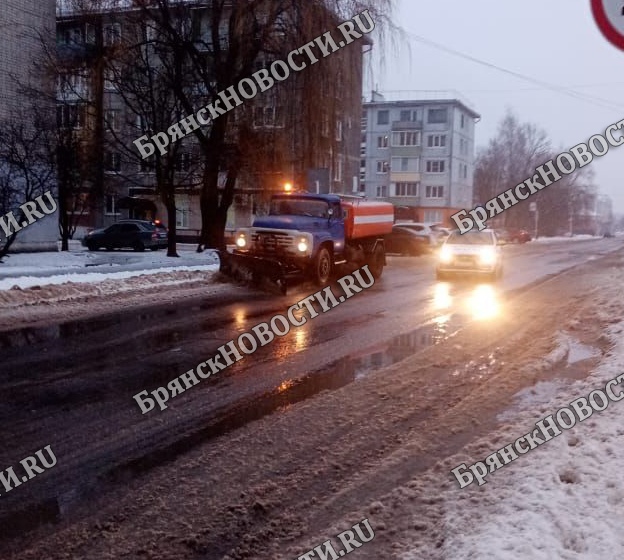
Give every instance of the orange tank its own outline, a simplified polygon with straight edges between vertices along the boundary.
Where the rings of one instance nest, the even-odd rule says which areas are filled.
[[[345,212],[345,235],[346,239],[355,239],[374,236],[382,236],[391,233],[394,220],[394,206],[389,203],[377,201],[361,200],[341,200],[342,207]]]

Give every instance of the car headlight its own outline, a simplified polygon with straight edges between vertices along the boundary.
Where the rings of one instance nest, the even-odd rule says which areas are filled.
[[[246,237],[244,233],[240,233],[237,237],[235,242],[237,247],[241,249],[245,247],[247,243]]]
[[[297,246],[298,251],[302,253],[306,253],[308,250],[309,245],[308,244],[307,240],[305,238],[301,238],[298,243]]]
[[[452,261],[453,257],[453,252],[448,246],[444,246],[440,249],[439,258],[442,263],[449,263]]]
[[[497,258],[496,251],[491,247],[485,247],[480,250],[479,255],[479,259],[481,264],[486,265],[495,265]]]

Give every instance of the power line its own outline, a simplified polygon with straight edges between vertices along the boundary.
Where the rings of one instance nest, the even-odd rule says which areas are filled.
[[[430,47],[434,48],[475,63],[504,73],[539,86],[543,89],[546,89],[572,97],[576,99],[597,105],[603,108],[623,110],[624,106],[602,98],[585,94],[575,91],[569,87],[560,86],[513,71],[466,54],[412,33],[406,32],[407,35],[417,41]]]

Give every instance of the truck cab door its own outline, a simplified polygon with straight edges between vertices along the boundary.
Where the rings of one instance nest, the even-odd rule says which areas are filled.
[[[345,236],[344,213],[343,209],[339,203],[331,203],[330,206],[331,213],[328,220],[328,230],[334,242],[334,254],[343,254],[345,246]]]

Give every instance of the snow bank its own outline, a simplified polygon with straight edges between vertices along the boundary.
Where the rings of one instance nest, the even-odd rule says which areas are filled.
[[[621,443],[624,432],[624,402],[611,402],[604,412],[596,412],[589,418],[488,476],[486,485],[479,487],[474,484],[462,490],[456,487],[445,495],[445,542],[441,550],[445,558],[454,560],[491,558],[497,560],[595,559],[620,558],[624,550],[624,480],[621,475],[624,468],[624,447]],[[529,431],[535,423],[579,397],[586,397],[594,389],[604,389],[604,384],[624,371],[624,343],[621,339],[622,326],[615,325],[609,334],[618,341],[612,353],[591,376],[584,380],[564,385],[547,383],[533,389],[538,393],[528,409],[526,395],[522,395],[523,406],[512,406],[515,425],[506,427],[504,434],[486,444],[492,453]],[[402,556],[403,560],[411,560],[420,557],[411,552]],[[485,456],[473,460],[484,460]]]
[[[108,280],[122,280],[139,276],[172,272],[204,271],[213,272],[219,269],[219,265],[198,265],[194,266],[165,267],[157,269],[152,269],[105,273],[94,273],[74,274],[70,273],[45,277],[31,276],[12,277],[0,280],[0,290],[6,290],[19,288],[23,289],[35,286],[55,285],[69,283],[93,283],[102,282]]]
[[[20,253],[8,255],[0,266],[0,290],[8,290],[16,287],[24,289],[36,286],[56,285],[70,282],[75,283],[94,283],[106,280],[122,280],[138,276],[162,273],[197,271],[211,272],[218,270],[218,258],[213,251],[198,253],[187,246],[178,251],[179,258],[167,257],[165,251],[139,253],[128,251],[102,252],[91,252],[81,249],[63,252]]]
[[[568,241],[590,240],[593,239],[602,239],[602,236],[582,235],[575,235],[573,236],[565,236],[543,237],[539,237],[531,242],[534,243],[546,243]]]

